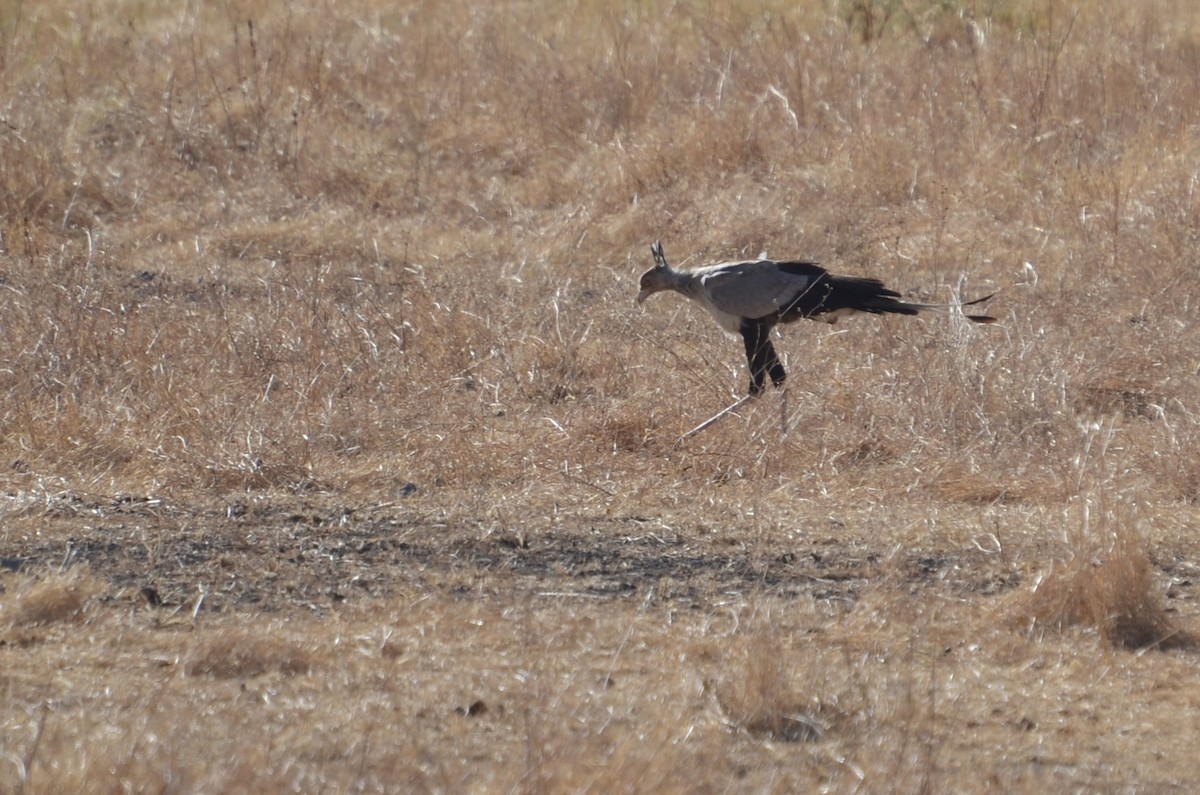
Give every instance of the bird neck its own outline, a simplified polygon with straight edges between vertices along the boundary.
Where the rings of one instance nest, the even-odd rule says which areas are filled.
[[[702,286],[699,274],[692,272],[677,270],[668,266],[662,273],[662,277],[665,288],[678,292],[691,299],[702,300]]]

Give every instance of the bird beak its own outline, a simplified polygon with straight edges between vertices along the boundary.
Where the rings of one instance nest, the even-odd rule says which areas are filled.
[[[644,289],[639,292],[635,302],[640,306],[652,292],[649,290]]]

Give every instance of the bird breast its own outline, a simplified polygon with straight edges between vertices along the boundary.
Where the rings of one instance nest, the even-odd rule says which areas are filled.
[[[719,308],[705,297],[704,304],[716,321],[723,329],[732,334],[740,334],[743,320],[739,315],[729,313]]]

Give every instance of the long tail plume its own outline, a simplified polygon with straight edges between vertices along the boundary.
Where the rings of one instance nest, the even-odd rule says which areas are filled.
[[[901,302],[906,306],[919,310],[950,311],[984,303],[994,297],[998,293],[994,292],[983,297],[964,302],[940,304],[919,303]],[[982,324],[990,324],[998,322],[998,318],[988,315],[964,313],[964,317],[969,321]]]

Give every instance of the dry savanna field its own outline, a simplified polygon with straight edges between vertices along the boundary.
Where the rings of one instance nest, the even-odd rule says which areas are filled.
[[[1189,0],[618,0],[189,2],[6,0],[0,17],[0,793],[211,792],[1195,792],[1200,770],[1200,9]],[[743,346],[677,294],[632,301],[657,238],[675,266],[768,255],[817,259],[835,272],[880,278],[914,301],[945,302],[1000,291],[986,306],[998,324],[972,327],[957,313],[790,324],[775,336],[791,378],[700,434],[678,438],[745,392]]]

